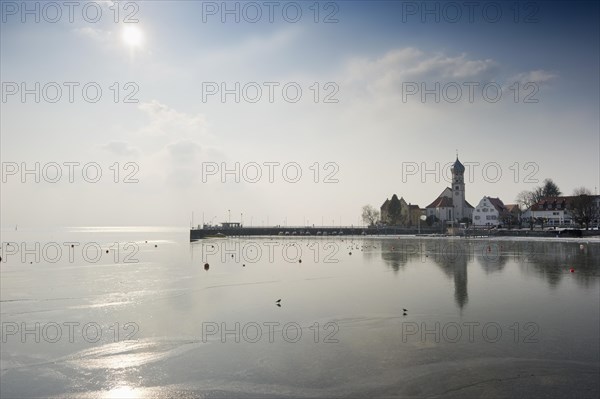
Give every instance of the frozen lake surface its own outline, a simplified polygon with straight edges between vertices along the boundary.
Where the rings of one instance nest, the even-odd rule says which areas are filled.
[[[69,397],[102,398],[174,397],[459,397],[598,397],[600,393],[600,241],[587,239],[539,240],[370,237],[278,237],[215,239],[189,243],[187,229],[90,228],[40,231],[3,231],[0,268],[2,337],[0,397]]]

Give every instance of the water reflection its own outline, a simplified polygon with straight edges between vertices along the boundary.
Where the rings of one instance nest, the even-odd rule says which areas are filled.
[[[141,398],[145,397],[144,393],[140,390],[133,388],[129,386],[120,386],[107,392],[101,398],[108,399],[126,399]]]
[[[454,279],[454,285],[455,289],[454,294],[455,301],[460,309],[464,307],[468,300],[467,283],[467,262],[465,257],[461,256],[457,256],[456,260],[453,258],[440,258],[447,260],[443,261],[435,261],[445,272],[448,276]]]
[[[467,261],[470,257],[470,246],[460,242],[456,243],[451,241],[440,245],[437,243],[426,247],[431,255],[427,256],[444,272],[447,277],[454,279],[454,298],[457,305],[462,310],[468,301],[467,278]]]
[[[556,243],[552,242],[532,242],[529,249],[531,252],[526,262],[520,262],[521,269],[525,274],[540,276],[547,280],[551,287],[555,287],[567,276],[571,276],[582,287],[589,288],[597,281],[597,277],[600,276],[600,246],[597,244],[592,244],[585,242]]]
[[[454,298],[457,305],[461,310],[468,302],[468,279],[467,266],[476,262],[486,274],[502,273],[509,261],[518,264],[523,272],[545,279],[551,287],[556,287],[566,275],[573,274],[576,282],[583,287],[591,287],[596,281],[599,275],[600,257],[600,245],[596,243],[573,241],[558,242],[554,241],[488,241],[484,240],[444,239],[406,239],[394,241],[384,240],[373,248],[380,248],[380,256],[384,263],[396,273],[410,265],[432,263],[439,267],[447,277],[454,280]],[[372,257],[372,251],[365,256]]]

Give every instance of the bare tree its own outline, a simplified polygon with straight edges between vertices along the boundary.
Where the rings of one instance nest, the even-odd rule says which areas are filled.
[[[532,199],[534,204],[539,202],[546,196],[545,194],[544,187],[541,186],[536,188],[532,191]]]
[[[539,186],[530,191],[525,190],[520,192],[517,196],[515,200],[520,205],[522,210],[526,210],[536,203],[540,201],[546,197],[556,197],[561,195],[562,193],[552,179],[544,179],[544,186]]]
[[[590,190],[584,187],[577,187],[573,193],[575,198],[573,200],[571,206],[571,214],[576,223],[577,223],[581,226],[585,225],[586,229],[589,229],[589,225],[597,211],[595,208],[595,204]]]
[[[576,188],[575,188],[573,192],[573,196],[588,195],[592,195],[592,194],[591,190],[583,186],[580,187]]]
[[[529,191],[525,190],[520,192],[517,196],[515,200],[520,206],[522,210],[524,210],[528,209],[535,203],[534,199],[534,195],[532,191]]]
[[[362,220],[367,224],[371,226],[375,225],[375,224],[379,219],[379,215],[380,217],[379,211],[370,205],[366,205],[362,207]]]

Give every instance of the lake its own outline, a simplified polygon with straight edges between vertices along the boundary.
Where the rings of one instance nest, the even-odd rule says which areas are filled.
[[[411,397],[598,397],[600,393],[600,239],[554,239],[538,240],[405,237],[267,237],[211,239],[190,243],[188,230],[176,228],[73,228],[58,230],[3,230],[0,268],[2,337],[1,356],[1,397],[27,397],[141,398],[146,397]]]

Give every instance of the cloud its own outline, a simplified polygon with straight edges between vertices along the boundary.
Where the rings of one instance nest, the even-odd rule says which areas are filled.
[[[538,85],[547,85],[552,81],[558,78],[558,74],[547,71],[540,69],[518,74],[508,79],[509,83],[514,83],[518,82],[522,84],[531,83],[535,83]]]
[[[180,162],[190,162],[195,160],[198,155],[203,151],[200,145],[190,140],[181,140],[176,142],[172,143],[167,146],[167,150],[169,154],[175,161]]]
[[[176,110],[155,100],[150,102],[142,103],[137,107],[146,114],[150,119],[150,123],[139,131],[144,135],[156,137],[189,138],[209,138],[207,131],[207,123],[204,114],[187,114]]]
[[[508,93],[515,83],[520,83],[522,87],[528,83],[533,83],[539,86],[546,86],[559,77],[557,73],[540,69],[523,72],[515,74],[509,71],[509,67],[491,59],[481,59],[470,57],[464,53],[457,55],[448,55],[440,53],[428,53],[412,47],[389,50],[380,57],[375,59],[361,58],[354,59],[349,62],[344,73],[344,87],[353,94],[353,98],[367,98],[379,101],[378,106],[393,99],[399,99],[404,89],[403,84],[414,83],[422,90],[423,85],[430,90],[434,90],[434,84],[439,82],[441,87],[454,82],[462,88],[466,84],[474,83],[481,87],[492,82],[497,84]],[[480,89],[475,96],[475,101],[483,100]],[[463,89],[463,98],[467,98],[468,89]]]
[[[171,187],[188,188],[201,182],[202,163],[210,160],[213,155],[214,150],[209,147],[205,148],[196,142],[188,139],[184,139],[169,143],[161,153],[161,160],[160,164],[164,165],[165,179],[165,183]]]
[[[138,108],[149,120],[144,126],[137,130],[138,138],[145,147],[145,169],[151,170],[158,179],[162,179],[170,187],[186,189],[200,182],[202,163],[210,160],[221,161],[226,157],[214,143],[215,139],[208,131],[208,124],[204,115],[200,113],[193,114],[179,111],[157,100],[152,101],[139,104]]]
[[[471,59],[465,54],[454,56],[448,56],[440,53],[428,54],[415,48],[410,47],[391,50],[376,60],[362,59],[351,60],[346,71],[346,82],[356,85],[364,85],[369,91],[384,92],[395,91],[405,82],[447,82],[456,81],[465,82],[469,81],[486,82],[492,80],[499,72],[498,64],[492,59]]]
[[[115,5],[116,1],[110,0],[96,0],[95,2],[98,4],[107,8]]]
[[[177,188],[181,189],[192,188],[201,182],[200,170],[188,167],[175,167],[168,170],[165,177],[165,183],[170,187]]]
[[[123,141],[112,141],[107,144],[103,145],[102,148],[114,154],[121,156],[137,156],[139,152],[136,148]]]
[[[87,26],[80,28],[75,28],[74,30],[77,34],[103,44],[110,43],[113,38],[113,32],[106,30]]]

